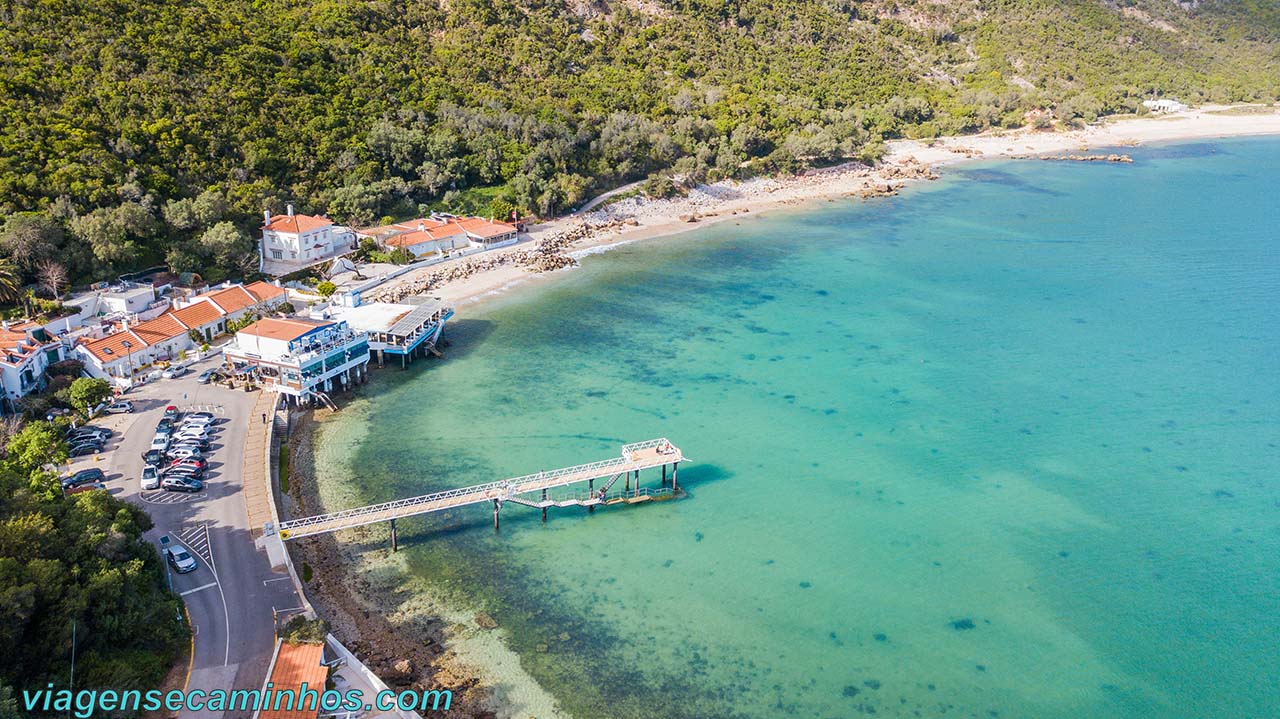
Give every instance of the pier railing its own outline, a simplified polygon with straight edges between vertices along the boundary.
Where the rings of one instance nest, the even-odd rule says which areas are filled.
[[[409,498],[282,522],[279,527],[280,537],[287,539],[339,530],[472,504],[497,500],[501,502],[522,494],[529,493],[663,465],[678,463],[684,459],[680,450],[664,438],[624,446],[620,457],[525,475],[478,485],[441,491]]]

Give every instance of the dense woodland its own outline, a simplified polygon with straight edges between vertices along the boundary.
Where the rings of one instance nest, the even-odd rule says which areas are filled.
[[[188,632],[178,620],[181,602],[168,592],[164,566],[155,548],[141,537],[153,525],[146,513],[99,490],[64,498],[58,476],[44,467],[66,460],[67,450],[60,426],[38,420],[21,427],[11,420],[0,426],[4,451],[0,461],[0,647],[0,718],[28,716],[21,708],[21,691],[42,689],[50,682],[60,689],[70,686],[73,633],[75,641],[75,688],[153,689],[169,669]]]
[[[1271,0],[586,0],[409,0],[185,0],[153,4],[115,0],[11,0],[0,12],[0,216],[0,248],[24,283],[38,283],[54,261],[74,284],[164,262],[176,271],[202,270],[214,279],[252,269],[254,235],[264,208],[282,209],[285,202],[353,224],[411,215],[427,207],[506,215],[513,209],[545,216],[568,209],[595,191],[649,176],[656,192],[694,181],[791,170],[853,158],[874,159],[886,138],[972,132],[1022,124],[1029,109],[1053,109],[1059,122],[1091,122],[1101,115],[1136,111],[1140,100],[1161,93],[1189,101],[1274,101],[1280,91],[1280,11]]]

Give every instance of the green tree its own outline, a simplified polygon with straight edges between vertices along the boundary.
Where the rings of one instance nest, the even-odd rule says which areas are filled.
[[[316,285],[316,292],[323,297],[328,297],[335,293],[337,289],[336,285],[332,281],[325,280]]]
[[[60,464],[67,460],[67,446],[55,424],[44,421],[33,421],[25,425],[22,430],[11,438],[6,448],[6,458],[22,472],[28,474],[47,464]]]
[[[71,385],[69,391],[69,400],[73,408],[82,414],[87,415],[89,410],[112,396],[112,387],[105,379],[82,377],[75,380]]]
[[[14,302],[22,298],[21,288],[22,284],[18,271],[12,260],[0,258],[0,302]]]

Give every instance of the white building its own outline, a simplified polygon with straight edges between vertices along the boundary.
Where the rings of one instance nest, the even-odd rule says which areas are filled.
[[[115,331],[96,339],[84,338],[76,348],[77,356],[84,361],[86,371],[92,376],[111,379],[128,387],[138,372],[149,370],[154,363],[177,360],[182,352],[195,349],[198,345],[192,334],[200,335],[206,343],[227,332],[227,322],[240,320],[248,314],[263,315],[274,311],[288,299],[284,288],[264,282],[255,282],[248,285],[234,284],[205,292],[150,320],[134,323],[124,320]]]
[[[294,318],[286,319],[264,318],[241,330],[236,334],[234,342],[224,347],[224,356],[235,371],[249,371],[261,378],[265,388],[279,393],[299,403],[311,400],[319,394],[354,385],[365,378],[370,357],[368,337],[365,333],[352,330],[346,322]]]
[[[1160,114],[1181,112],[1189,109],[1186,105],[1172,98],[1160,98],[1162,99],[1147,100],[1142,103],[1146,108],[1154,113]]]
[[[49,334],[42,324],[30,321],[14,324],[5,321],[0,332],[0,389],[3,393],[3,411],[14,411],[16,401],[44,386],[44,373],[49,364],[60,361],[64,358],[64,348],[61,340]]]
[[[518,230],[515,225],[483,219],[478,217],[461,217],[450,215],[441,214],[382,226],[356,230],[357,238],[373,238],[385,249],[403,248],[410,251],[416,258],[435,253],[447,254],[453,250],[469,248],[489,249],[514,244],[518,238]]]
[[[356,248],[356,236],[350,228],[335,224],[326,217],[295,214],[290,203],[284,215],[271,215],[269,211],[264,211],[264,222],[260,247],[260,270],[273,275],[287,274],[341,254],[349,252]]]

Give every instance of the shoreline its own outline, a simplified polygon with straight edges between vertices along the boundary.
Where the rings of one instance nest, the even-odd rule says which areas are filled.
[[[520,668],[519,657],[503,646],[502,629],[487,624],[485,615],[461,611],[422,586],[412,587],[413,602],[397,600],[389,589],[405,577],[404,556],[368,550],[362,542],[385,542],[383,530],[364,528],[294,546],[295,561],[310,564],[315,578],[306,586],[321,618],[331,623],[333,632],[393,688],[451,689],[455,695],[452,711],[461,717],[564,716],[548,693]],[[1125,120],[1069,132],[1038,133],[1025,130],[997,135],[942,138],[935,142],[901,141],[892,143],[882,166],[845,165],[784,179],[757,179],[698,188],[685,197],[669,200],[626,199],[595,211],[559,219],[534,229],[535,242],[592,223],[600,225],[562,248],[573,259],[646,239],[683,233],[707,225],[831,199],[889,194],[910,183],[932,178],[932,169],[971,161],[1026,157],[1155,143],[1280,134],[1280,110],[1251,115],[1213,115],[1204,108],[1170,116]],[[294,517],[325,509],[315,479],[312,444],[326,411],[318,419],[306,412],[291,434],[291,493],[285,502]],[[471,305],[550,274],[514,264],[502,264],[464,278],[432,286],[429,291],[456,305]],[[415,271],[378,289],[403,286],[462,259]],[[528,251],[534,243],[524,243],[481,256]],[[699,214],[696,222],[680,218]]]
[[[408,273],[367,293],[368,299],[394,300],[401,295],[427,293],[458,306],[473,304],[566,266],[558,263],[524,266],[506,260],[517,253],[529,253],[542,242],[557,245],[556,250],[574,259],[635,241],[675,235],[729,220],[740,220],[774,211],[823,201],[891,195],[909,184],[938,178],[935,170],[973,161],[1003,159],[1035,159],[1054,153],[1078,153],[1159,143],[1280,134],[1280,107],[1256,105],[1213,105],[1157,116],[1120,118],[1069,131],[1040,131],[1025,129],[966,136],[949,136],[930,141],[892,140],[881,163],[873,167],[856,162],[814,170],[796,176],[719,182],[694,188],[686,196],[656,200],[633,196],[587,212],[568,215],[531,228],[529,239],[509,248],[443,262]],[[469,262],[491,265],[462,277],[431,281],[429,277],[464,273]]]

